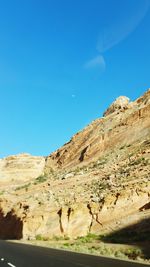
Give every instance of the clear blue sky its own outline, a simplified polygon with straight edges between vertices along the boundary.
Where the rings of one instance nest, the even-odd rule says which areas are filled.
[[[109,104],[119,95],[125,95],[134,100],[150,87],[150,0],[51,0],[8,0],[0,2],[0,157],[23,152],[28,152],[35,155],[47,155],[69,140],[71,136],[93,120],[101,116]]]

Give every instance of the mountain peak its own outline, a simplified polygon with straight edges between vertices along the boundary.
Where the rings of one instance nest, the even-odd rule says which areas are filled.
[[[124,110],[128,108],[129,103],[130,99],[128,97],[124,96],[119,96],[108,108],[104,113],[104,115],[105,117],[115,112],[116,111],[120,110]]]

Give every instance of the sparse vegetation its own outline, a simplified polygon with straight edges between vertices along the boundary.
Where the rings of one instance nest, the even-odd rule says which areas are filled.
[[[32,241],[33,244],[37,244],[49,247],[56,248],[85,253],[96,255],[108,256],[115,257],[122,259],[138,260],[142,261],[143,259],[143,254],[141,249],[136,246],[115,244],[110,244],[102,242],[103,236],[93,234],[89,233],[87,236],[83,237],[79,237],[75,240],[72,240],[66,239],[62,237],[55,237],[52,239],[47,238],[40,235],[36,235],[36,241]],[[36,243],[39,241],[41,243]],[[48,242],[43,242],[43,241],[47,241]],[[68,240],[68,242],[65,241]]]
[[[35,237],[37,241],[48,241],[50,239],[47,237],[43,236],[39,234],[37,235],[35,236],[37,237]]]
[[[150,164],[149,163],[148,159],[146,159],[143,157],[139,158],[138,158],[132,161],[130,161],[129,166],[137,165],[141,164],[146,166],[146,165]]]
[[[37,184],[45,182],[48,178],[46,177],[48,176],[42,175],[38,177],[35,179],[34,185],[38,185]]]
[[[100,240],[100,236],[99,235],[95,235],[95,234],[90,233],[86,236],[82,237],[78,237],[76,240],[80,243],[90,243],[96,240]]]
[[[90,184],[92,194],[97,197],[100,197],[101,193],[103,193],[105,190],[105,194],[106,192],[110,187],[107,180],[106,181],[104,177],[103,179],[99,180],[92,181],[91,186]]]
[[[31,184],[32,183],[27,183],[29,184],[26,184],[16,188],[15,191],[21,190],[24,189],[27,191],[29,187]]]

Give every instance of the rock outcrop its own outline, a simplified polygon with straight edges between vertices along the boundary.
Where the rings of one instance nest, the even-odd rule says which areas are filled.
[[[20,154],[18,155],[10,156],[6,158],[2,159],[0,159],[0,180],[4,182],[9,180],[10,181],[23,181],[32,179],[37,177],[43,174],[45,165],[45,161],[44,157],[40,157],[32,156],[29,154]]]
[[[98,119],[94,121],[84,129],[72,137],[72,139],[66,144],[55,152],[50,155],[46,160],[46,169],[51,168],[51,167],[55,169],[60,168],[70,168],[96,160],[100,157],[108,153],[112,150],[117,149],[122,146],[124,146],[147,139],[150,135],[150,122],[149,118],[150,106],[149,102],[150,96],[150,89],[145,94],[136,101],[128,104],[128,98],[119,98],[108,108],[108,112],[106,117]],[[118,107],[122,106],[116,112],[112,112],[116,106],[116,102]]]
[[[125,96],[121,96],[117,98],[104,113],[104,116],[107,116],[115,112],[116,111],[122,111],[128,109],[129,105],[129,103],[130,99],[127,97]]]
[[[100,233],[109,232],[138,221],[145,216],[145,212],[150,213],[149,205],[150,201],[150,89],[144,95],[133,102],[129,102],[129,99],[125,97],[118,98],[105,112],[105,116],[94,121],[84,129],[72,137],[70,141],[62,147],[45,158],[26,155],[11,156],[0,161],[0,183],[1,187],[0,198],[0,238],[17,238],[32,239],[40,235],[45,239],[57,236],[67,236],[72,237],[83,236],[90,232],[95,233]]]

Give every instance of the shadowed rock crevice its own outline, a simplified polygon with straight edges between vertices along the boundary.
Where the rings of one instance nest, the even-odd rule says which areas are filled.
[[[62,223],[62,207],[57,213],[59,217],[59,218],[60,232],[63,233],[64,233],[64,231]]]
[[[14,214],[13,210],[12,210],[5,215],[4,215],[2,210],[0,210],[0,239],[16,239],[18,240],[22,238],[23,236],[23,223],[20,218],[19,218]]]
[[[89,213],[91,216],[91,222],[89,228],[89,232],[90,234],[94,221],[96,221],[96,223],[100,225],[101,226],[102,226],[104,225],[100,222],[98,217],[98,213],[94,212],[94,214],[90,205],[89,203],[87,206],[87,207],[89,211]]]
[[[69,207],[67,212],[68,222],[69,224],[71,214],[73,211],[74,210],[70,207]]]
[[[147,203],[138,210],[142,211],[150,209],[150,202]]]
[[[84,160],[85,154],[88,148],[88,146],[84,148],[81,153],[79,160],[81,162]]]

